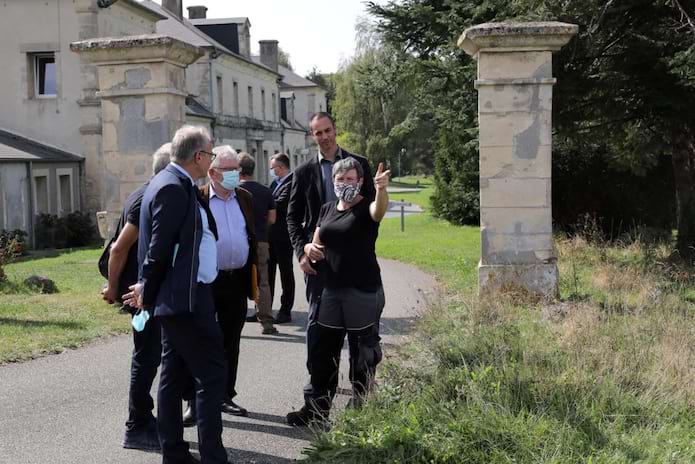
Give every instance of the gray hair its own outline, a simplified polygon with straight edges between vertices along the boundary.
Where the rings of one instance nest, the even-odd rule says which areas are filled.
[[[153,175],[155,175],[165,168],[169,164],[171,156],[171,151],[172,143],[164,143],[153,155],[153,160],[152,165]]]
[[[212,163],[210,167],[213,168],[218,168],[221,160],[224,159],[232,160],[233,161],[238,159],[238,155],[236,151],[229,145],[222,145],[213,148],[213,152],[216,156]]]
[[[181,164],[186,164],[191,161],[196,153],[200,151],[204,151],[208,145],[213,141],[207,128],[198,126],[185,125],[176,131],[172,141],[171,152],[171,160]]]
[[[359,161],[351,157],[347,157],[338,161],[333,165],[332,174],[333,180],[339,174],[345,173],[353,169],[357,171],[358,180],[363,178],[363,169]]]
[[[252,176],[254,174],[255,166],[255,161],[253,157],[249,154],[245,152],[239,153],[239,159],[240,175]]]

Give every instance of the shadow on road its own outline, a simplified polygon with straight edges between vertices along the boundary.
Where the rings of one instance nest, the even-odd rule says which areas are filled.
[[[71,321],[41,321],[20,319],[0,317],[0,325],[11,325],[29,328],[46,327],[56,327],[79,330],[86,328],[83,324]]]

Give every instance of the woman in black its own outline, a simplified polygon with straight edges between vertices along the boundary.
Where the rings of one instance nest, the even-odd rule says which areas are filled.
[[[379,266],[375,255],[375,244],[378,234],[379,223],[384,216],[388,206],[387,189],[390,171],[384,171],[383,164],[379,164],[374,181],[377,193],[372,203],[359,195],[363,176],[362,168],[358,161],[349,157],[334,163],[332,174],[337,201],[325,204],[322,208],[308,255],[313,263],[321,262],[319,270],[325,282],[317,318],[318,330],[316,348],[308,354],[311,365],[311,391],[305,391],[305,404],[303,408],[288,415],[288,422],[292,425],[305,425],[314,420],[327,418],[337,383],[341,350],[346,331],[357,332],[359,339],[359,355],[350,368],[356,375],[354,398],[361,398],[367,391],[381,357],[380,339],[378,334],[380,317],[385,301]]]

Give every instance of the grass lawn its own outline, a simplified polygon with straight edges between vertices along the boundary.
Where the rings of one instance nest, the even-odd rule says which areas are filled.
[[[336,414],[331,430],[319,433],[305,453],[309,462],[352,463],[577,463],[695,463],[695,306],[692,302],[695,294],[692,270],[669,264],[669,248],[643,245],[592,245],[580,239],[557,239],[561,284],[561,302],[526,304],[509,295],[480,301],[476,295],[479,230],[475,227],[456,227],[425,214],[406,218],[406,232],[400,233],[398,218],[384,221],[377,246],[378,255],[409,262],[435,274],[448,288],[443,300],[427,313],[395,357],[380,367],[379,386],[362,409]]]
[[[75,251],[65,251],[55,256],[25,260],[4,266],[10,282],[0,286],[0,363],[29,359],[42,354],[62,351],[65,347],[75,347],[101,336],[127,332],[129,328],[129,318],[101,300],[99,292],[105,280],[99,275],[96,264],[102,249],[83,249]],[[21,282],[31,274],[39,274],[53,279],[60,292],[56,294],[42,295],[22,287]]]

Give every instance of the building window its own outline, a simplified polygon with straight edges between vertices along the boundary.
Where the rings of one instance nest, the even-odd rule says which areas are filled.
[[[271,96],[272,100],[271,103],[272,113],[272,117],[274,122],[277,121],[277,109],[276,94],[272,92]]]
[[[236,116],[239,116],[239,95],[238,84],[237,82],[233,82],[233,109],[234,113],[232,113]]]
[[[72,169],[57,169],[58,186],[57,184],[58,192],[57,191],[58,204],[58,214],[61,216],[67,215],[75,210],[72,180]]]
[[[35,214],[50,213],[49,200],[49,179],[47,170],[35,170],[33,174],[34,192],[34,210]]]
[[[310,120],[311,116],[316,112],[316,101],[315,94],[309,94],[308,97],[308,119]]]
[[[263,89],[261,89],[261,104],[262,116],[262,120],[266,121],[266,107],[265,94],[265,90]]]
[[[288,121],[287,114],[287,99],[283,98],[281,100],[281,118],[286,121]]]
[[[254,116],[253,101],[253,88],[250,86],[248,86],[248,116],[251,118],[255,117]]]
[[[57,75],[55,59],[55,53],[37,53],[29,55],[32,63],[34,96],[38,98],[45,97],[53,97],[57,95]]]
[[[217,112],[219,113],[223,113],[223,86],[222,79],[221,75],[216,77],[217,99]]]

